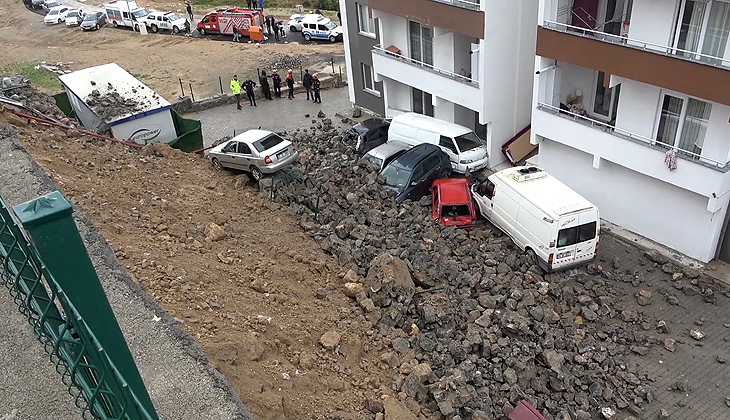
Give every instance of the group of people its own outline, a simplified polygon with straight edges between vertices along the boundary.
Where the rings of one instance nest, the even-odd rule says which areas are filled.
[[[277,42],[279,42],[281,38],[285,38],[286,34],[283,25],[279,25],[280,22],[276,21],[273,16],[270,15],[265,17],[264,25],[265,25],[269,37],[274,36]]]
[[[262,70],[259,79],[259,83],[263,96],[268,100],[272,100],[275,98],[282,98],[282,80],[276,69],[273,69],[271,74],[267,74],[266,70]],[[257,107],[254,88],[258,85],[253,81],[249,79],[241,83],[238,79],[236,74],[230,82],[230,89],[236,100],[237,109],[242,109],[240,97],[244,89],[251,106]],[[305,71],[302,82],[307,95],[307,100],[311,100],[315,103],[321,103],[321,84],[316,73],[310,74],[307,68]],[[294,87],[295,83],[292,69],[289,69],[284,80],[288,89],[288,100],[294,99]],[[273,84],[273,96],[271,88]],[[271,85],[269,83],[269,79],[271,79]]]

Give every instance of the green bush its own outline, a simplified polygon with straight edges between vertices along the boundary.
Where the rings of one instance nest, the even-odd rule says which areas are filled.
[[[338,1],[336,0],[316,0],[316,7],[322,10],[335,10],[337,9]]]

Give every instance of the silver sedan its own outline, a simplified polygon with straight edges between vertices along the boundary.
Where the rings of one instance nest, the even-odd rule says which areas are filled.
[[[209,150],[207,154],[214,168],[220,170],[227,168],[242,170],[250,173],[254,180],[258,181],[266,174],[274,173],[299,159],[299,153],[291,142],[270,131],[260,130],[249,130]]]

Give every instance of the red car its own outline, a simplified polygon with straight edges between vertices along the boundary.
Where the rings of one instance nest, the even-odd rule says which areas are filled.
[[[469,230],[473,229],[476,218],[475,208],[470,193],[470,184],[468,180],[464,179],[438,179],[433,182],[430,190],[432,199],[432,217],[440,224],[447,226],[453,226]]]
[[[515,409],[511,411],[507,417],[502,417],[497,420],[546,420],[544,416],[536,409],[526,401],[522,399]]]

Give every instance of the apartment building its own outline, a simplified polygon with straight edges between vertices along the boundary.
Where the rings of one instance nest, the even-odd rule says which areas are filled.
[[[730,31],[730,2],[720,0],[539,0],[531,134],[531,143],[539,145],[538,164],[601,208],[601,216],[621,226],[704,262],[717,258],[730,262],[730,241],[727,237],[728,202],[730,197],[730,57],[728,38]]]
[[[416,112],[470,127],[487,142],[492,168],[504,161],[501,146],[530,125],[531,109],[538,0],[340,0],[340,9],[345,27],[345,43],[350,99],[355,105],[382,116],[391,117],[404,112]]]

